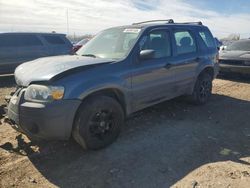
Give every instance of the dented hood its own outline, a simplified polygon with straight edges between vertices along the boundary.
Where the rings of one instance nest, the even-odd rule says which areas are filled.
[[[17,67],[15,71],[15,75],[16,83],[21,86],[28,86],[31,82],[38,81],[47,81],[59,74],[60,74],[66,71],[80,67],[91,65],[107,63],[112,62],[112,60],[110,59],[95,58],[73,55],[65,55],[63,56],[57,56],[41,58],[28,62],[22,64]]]

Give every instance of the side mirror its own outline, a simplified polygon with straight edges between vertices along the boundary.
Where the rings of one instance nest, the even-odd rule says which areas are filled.
[[[144,50],[140,51],[140,59],[143,60],[151,59],[155,57],[155,50],[147,49],[149,50]]]

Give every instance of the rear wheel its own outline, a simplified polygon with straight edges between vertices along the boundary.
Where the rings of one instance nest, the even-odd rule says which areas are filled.
[[[207,73],[203,73],[198,77],[196,82],[195,85],[193,92],[191,96],[192,101],[196,104],[205,104],[208,100],[210,97],[212,93],[212,77],[211,75]]]
[[[119,134],[124,121],[124,113],[122,109],[120,104],[114,99],[110,97],[104,96],[95,96],[97,97],[92,97],[83,102],[83,103],[80,107],[76,116],[75,121],[73,132],[73,136],[76,141],[85,149],[99,149],[109,145],[114,141],[115,141]]]

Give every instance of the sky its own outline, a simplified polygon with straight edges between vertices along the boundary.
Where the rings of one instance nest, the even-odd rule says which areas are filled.
[[[204,25],[208,26],[214,35],[220,38],[226,37],[232,33],[240,34],[242,38],[250,37],[250,0],[0,0],[0,32],[50,32],[55,31],[61,33],[81,35],[86,34],[95,34],[104,29],[115,26],[124,25],[128,25],[132,23],[146,20],[159,19],[166,19],[173,18],[175,22],[194,21],[202,21]],[[68,14],[68,23],[67,21]]]

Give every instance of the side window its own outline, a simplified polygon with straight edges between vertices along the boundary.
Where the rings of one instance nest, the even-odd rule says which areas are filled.
[[[142,50],[150,49],[155,50],[155,58],[160,58],[167,57],[171,56],[171,48],[170,37],[168,32],[163,30],[157,30],[159,31],[154,31],[149,34],[146,38],[142,39],[145,40],[142,45],[141,47],[141,51]]]
[[[51,36],[47,35],[49,36],[43,36],[47,42],[53,45],[61,45],[66,43],[64,41],[61,37],[57,36]]]
[[[214,39],[211,34],[207,31],[200,31],[199,34],[202,39],[207,47],[210,48],[215,48],[215,44]]]
[[[22,35],[24,36],[19,36],[19,40],[21,40],[18,42],[23,43],[19,45],[22,46],[41,46],[42,44],[40,40],[37,36],[33,35]]]
[[[196,46],[194,39],[191,35],[189,31],[178,31],[174,33],[176,44],[177,49],[177,53],[178,55],[190,53],[196,52],[197,49]]]

